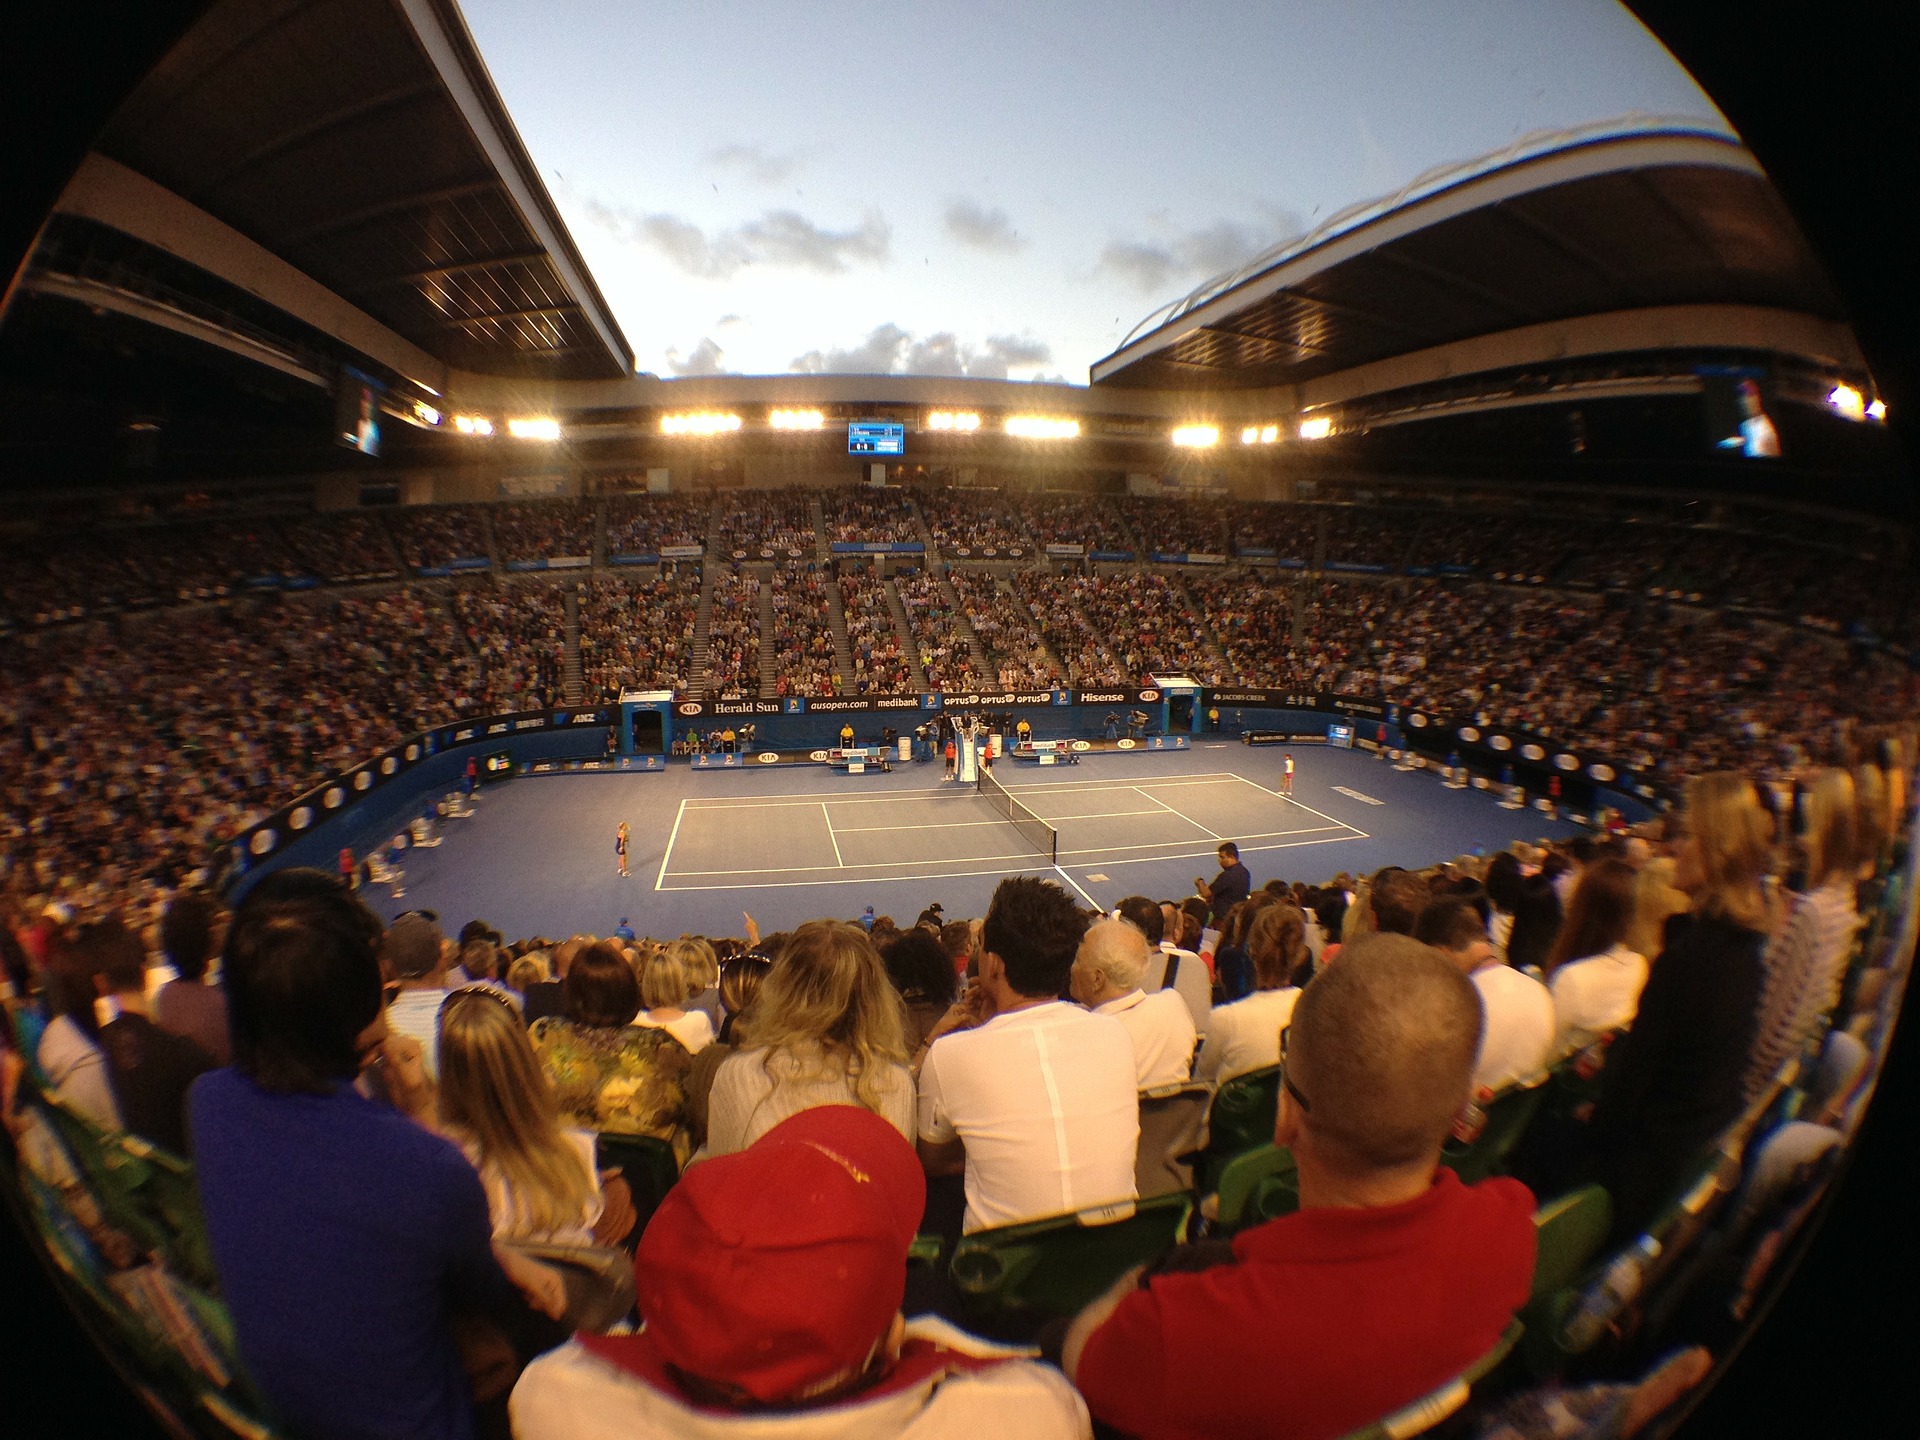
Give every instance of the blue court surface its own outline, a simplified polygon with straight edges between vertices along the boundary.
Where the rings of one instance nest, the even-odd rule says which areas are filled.
[[[384,915],[433,908],[449,932],[470,919],[485,919],[510,937],[606,934],[625,916],[642,935],[740,934],[748,911],[767,933],[819,917],[855,918],[869,905],[904,925],[937,900],[950,920],[983,914],[997,881],[1011,873],[1046,874],[1104,910],[1131,893],[1166,899],[1191,894],[1195,877],[1213,878],[1218,843],[1235,840],[1258,885],[1274,878],[1318,883],[1343,870],[1359,874],[1391,863],[1417,867],[1474,850],[1576,832],[1536,812],[1501,809],[1486,792],[1448,790],[1431,773],[1402,773],[1363,751],[1299,749],[1293,798],[1279,796],[1282,752],[1214,741],[1183,752],[1094,756],[1077,766],[1040,769],[1001,760],[994,777],[1059,834],[1057,869],[974,787],[942,781],[938,764],[899,766],[890,774],[848,775],[815,765],[699,773],[682,764],[654,774],[523,777],[483,791],[474,818],[446,822],[440,847],[406,852],[404,897],[393,899],[382,886],[362,892]],[[629,877],[618,876],[613,835],[623,819],[631,828]]]

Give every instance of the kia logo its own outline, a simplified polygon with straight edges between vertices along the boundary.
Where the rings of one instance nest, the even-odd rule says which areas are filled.
[[[759,763],[766,764],[773,764],[778,762],[779,758],[777,752],[767,751],[758,755],[757,759]]]
[[[678,713],[685,716],[696,716],[700,714],[702,708],[699,703],[687,702],[677,706]]]

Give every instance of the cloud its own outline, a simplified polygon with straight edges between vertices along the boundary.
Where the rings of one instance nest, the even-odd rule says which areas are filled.
[[[724,366],[724,351],[711,337],[703,337],[685,358],[677,348],[669,348],[665,355],[667,367],[675,377],[711,376],[729,373]]]
[[[969,198],[960,198],[951,202],[944,213],[943,224],[948,235],[964,244],[978,249],[1008,253],[1014,253],[1026,248],[1027,241],[1015,231],[1006,212],[998,208],[988,208]]]
[[[731,144],[709,152],[707,163],[717,169],[734,172],[763,187],[772,187],[780,184],[799,168],[804,156],[802,151],[772,152],[758,146],[742,144]]]
[[[869,210],[857,228],[839,231],[827,229],[791,210],[769,210],[756,219],[734,227],[707,232],[686,219],[668,213],[641,213],[592,199],[585,204],[589,219],[621,240],[652,249],[685,274],[702,279],[729,279],[741,269],[755,265],[806,270],[821,274],[842,274],[857,264],[883,264],[889,256],[891,230],[881,213]]]
[[[718,317],[714,325],[714,329],[724,329],[731,326],[742,326],[748,323],[747,318],[737,313],[728,313]]]
[[[1178,282],[1195,283],[1239,266],[1269,246],[1301,232],[1298,217],[1279,209],[1270,211],[1265,225],[1250,225],[1224,219],[1205,227],[1172,233],[1168,238],[1149,240],[1115,240],[1105,245],[1096,269],[1129,284],[1143,294],[1163,295]]]
[[[990,336],[979,346],[970,345],[948,330],[919,337],[890,322],[878,326],[852,347],[810,351],[790,362],[790,370],[803,373],[850,374],[907,374],[1006,379],[1012,369],[1034,368],[1052,361],[1050,346],[1029,336]]]

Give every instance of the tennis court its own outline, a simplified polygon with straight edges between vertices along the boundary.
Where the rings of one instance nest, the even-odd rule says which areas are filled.
[[[1366,832],[1229,771],[1139,779],[1043,780],[1004,786],[1012,805],[958,783],[892,794],[860,795],[841,790],[782,795],[691,797],[680,802],[656,877],[655,890],[750,889],[988,875],[1193,858],[1210,861],[1222,839],[1236,840],[1244,853],[1367,838]]]

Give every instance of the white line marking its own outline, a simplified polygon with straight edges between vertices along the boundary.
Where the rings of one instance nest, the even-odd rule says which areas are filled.
[[[1242,854],[1248,854],[1327,843],[1336,843],[1355,838],[1372,838],[1355,833],[1346,835],[1336,835],[1314,840],[1293,841],[1264,846],[1241,846]],[[1141,863],[1151,863],[1189,858],[1204,858],[1217,853],[1213,851],[1193,851],[1179,854],[1139,857],[1102,862],[1114,866]]]
[[[1234,776],[1239,780],[1264,794],[1283,800],[1287,804],[1292,805],[1309,813],[1338,824],[1347,823],[1303,803],[1289,796],[1283,796],[1279,792],[1271,790],[1244,776]]]
[[[1076,891],[1088,902],[1089,906],[1096,910],[1102,909],[1098,902],[1068,874],[1065,869],[1056,864],[1053,869]]]
[[[1008,823],[1005,816],[995,820],[858,827],[837,827],[839,833],[869,833],[935,829],[965,828]],[[1162,812],[1138,810],[1119,812],[1100,812],[1095,814],[1058,817],[1040,816],[1043,820],[1057,828],[1061,824],[1073,821],[1128,816],[1153,815]]]
[[[1184,820],[1207,835],[1219,841],[1225,838],[1178,809],[1159,800],[1139,785],[1131,787],[1138,793],[1160,805],[1162,809]]]
[[[960,878],[989,875],[1044,874],[1050,868],[1045,866],[1025,866],[1012,868],[1003,867],[979,870],[947,871],[922,874],[889,875],[884,877],[853,877],[838,879],[799,881],[759,882],[713,885],[696,885],[667,887],[669,892],[709,891],[718,889],[767,888],[779,889],[854,884],[869,885]]]
[[[688,802],[682,799],[663,855],[655,886],[656,892],[661,891],[668,864]]]
[[[826,825],[836,858],[836,865],[840,868],[845,868],[829,812],[825,802],[820,802],[820,808]]]

